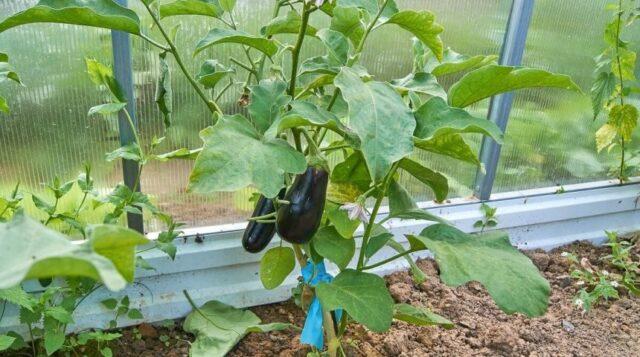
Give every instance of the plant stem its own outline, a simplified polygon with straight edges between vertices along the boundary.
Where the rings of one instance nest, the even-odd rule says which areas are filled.
[[[386,264],[404,256],[418,251],[420,250],[408,250],[401,253],[399,253],[389,258],[374,264],[362,267],[361,271],[373,269]]]
[[[215,102],[218,102],[226,91],[232,86],[234,85],[234,83],[232,79],[218,94],[215,99]]]
[[[301,268],[304,268],[306,266],[307,262],[305,258],[301,248],[300,245],[294,244],[293,243],[293,247],[296,258]]]
[[[295,95],[299,57],[306,33],[308,25],[309,18],[311,13],[309,4],[305,2],[303,9],[301,26],[295,46],[292,52],[292,65],[290,82],[289,93],[290,96],[294,97]]]
[[[340,343],[336,336],[333,322],[333,318],[330,312],[324,309],[323,310],[323,322],[325,334],[327,338],[328,353],[330,357],[337,357],[337,350]]]
[[[164,29],[161,24],[160,21],[150,7],[147,1],[141,0],[151,17],[169,46],[169,50],[173,55],[179,67],[189,82],[196,91],[200,98],[204,101],[211,112],[216,113],[223,114],[222,110],[219,107],[214,101],[209,100],[203,91],[193,77],[186,68],[178,51],[173,42]]]
[[[140,36],[142,38],[148,42],[152,45],[164,51],[168,51],[171,49],[157,42],[146,35],[145,35],[141,33]]]
[[[622,4],[622,0],[619,0],[618,4],[618,8],[616,37],[615,41],[616,41],[615,49],[616,51],[616,58],[620,83],[620,93],[619,98],[621,106],[624,106],[624,85],[623,74],[620,55],[619,52],[620,48],[619,44],[620,44],[621,27],[623,10]],[[625,152],[625,138],[621,136],[621,158],[619,174],[619,179],[621,184],[624,183]]]
[[[369,35],[375,26],[378,20],[388,4],[390,0],[385,0],[375,17],[366,29],[354,53],[354,56],[348,61],[347,66],[351,67],[357,62],[364,48],[365,43]]]

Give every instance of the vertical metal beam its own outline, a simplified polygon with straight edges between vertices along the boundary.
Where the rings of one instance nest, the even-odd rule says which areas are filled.
[[[114,75],[120,84],[125,94],[128,103],[126,108],[130,115],[135,126],[138,127],[138,123],[136,115],[136,107],[133,82],[132,61],[130,37],[128,33],[117,31],[112,31],[112,44],[114,63]],[[134,185],[138,191],[140,190],[140,185],[135,185],[137,179],[139,167],[137,162],[129,160],[123,160],[123,173],[125,185],[133,189]],[[119,124],[120,142],[123,146],[131,143],[135,141],[134,133],[129,124],[125,114],[121,111],[119,114]],[[129,228],[142,232],[144,230],[142,214],[127,213],[127,220]],[[123,6],[127,7],[127,0],[116,0],[116,2]]]
[[[525,48],[526,40],[534,6],[534,0],[513,0],[502,47],[499,64],[509,66],[517,66],[521,65]],[[475,196],[484,201],[489,199],[491,195],[501,151],[501,146],[489,137],[483,137],[480,153],[480,162],[484,166],[477,170],[474,188]],[[488,118],[499,126],[504,133],[506,129],[513,102],[514,97],[513,93],[505,93],[492,98],[490,104]]]

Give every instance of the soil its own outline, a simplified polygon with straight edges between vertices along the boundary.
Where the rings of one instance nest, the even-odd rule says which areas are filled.
[[[587,258],[593,267],[614,271],[600,260],[609,253],[607,247],[595,247],[586,243],[575,243],[550,252],[534,251],[526,253],[550,282],[552,290],[548,312],[544,316],[531,319],[519,314],[507,315],[498,309],[484,288],[479,284],[473,282],[457,288],[449,288],[439,280],[437,264],[432,260],[419,260],[418,265],[430,278],[423,284],[415,284],[407,271],[397,272],[385,278],[395,301],[427,307],[455,322],[455,328],[448,330],[438,327],[417,327],[401,322],[394,322],[390,331],[380,334],[371,332],[357,324],[350,324],[343,346],[349,356],[606,356],[635,356],[640,352],[640,299],[622,294],[621,299],[599,304],[585,314],[572,303],[578,287],[569,275],[570,265],[560,254],[565,251]],[[115,356],[149,357],[154,356],[188,356],[189,343],[194,337],[181,330],[181,321],[151,325],[145,324],[122,330],[123,337],[110,344]],[[288,330],[261,334],[253,333],[244,338],[229,355],[234,356],[306,356],[310,349],[299,343],[299,332]],[[265,322],[288,322],[303,327],[305,314],[291,301],[251,308]],[[634,254],[640,259],[640,243],[637,242]]]

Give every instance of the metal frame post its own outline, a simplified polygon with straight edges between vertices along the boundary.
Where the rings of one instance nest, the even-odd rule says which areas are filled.
[[[513,0],[501,51],[499,64],[509,66],[517,66],[521,65],[534,6],[534,0]],[[501,152],[501,146],[491,138],[483,137],[479,159],[483,166],[477,170],[474,191],[475,196],[484,201],[489,200],[491,195]],[[504,133],[506,129],[514,98],[513,93],[505,93],[492,98],[489,107],[488,119],[497,124]]]
[[[114,66],[114,75],[124,91],[127,101],[126,109],[130,115],[135,126],[138,127],[138,123],[136,115],[136,107],[133,82],[132,61],[130,35],[127,33],[119,31],[111,31]],[[119,126],[120,144],[123,146],[135,142],[134,132],[128,123],[125,113],[119,112]],[[137,162],[129,160],[123,160],[123,176],[125,185],[133,189],[138,176],[139,166]],[[133,213],[127,213],[127,220],[129,228],[136,230],[142,233],[144,229],[143,219],[142,215]],[[116,0],[117,4],[127,7],[127,0]],[[137,185],[137,190],[140,191],[140,185]]]

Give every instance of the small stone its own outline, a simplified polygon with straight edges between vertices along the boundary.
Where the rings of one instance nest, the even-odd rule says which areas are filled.
[[[570,333],[574,333],[575,331],[575,327],[572,323],[567,320],[562,320],[562,327],[566,332]]]
[[[563,289],[568,287],[572,285],[573,280],[570,276],[566,275],[558,277],[558,283],[559,287],[563,288]]]
[[[158,337],[158,333],[155,327],[149,324],[145,323],[144,323],[140,325],[139,324],[138,329],[142,337],[149,338],[156,338]]]

